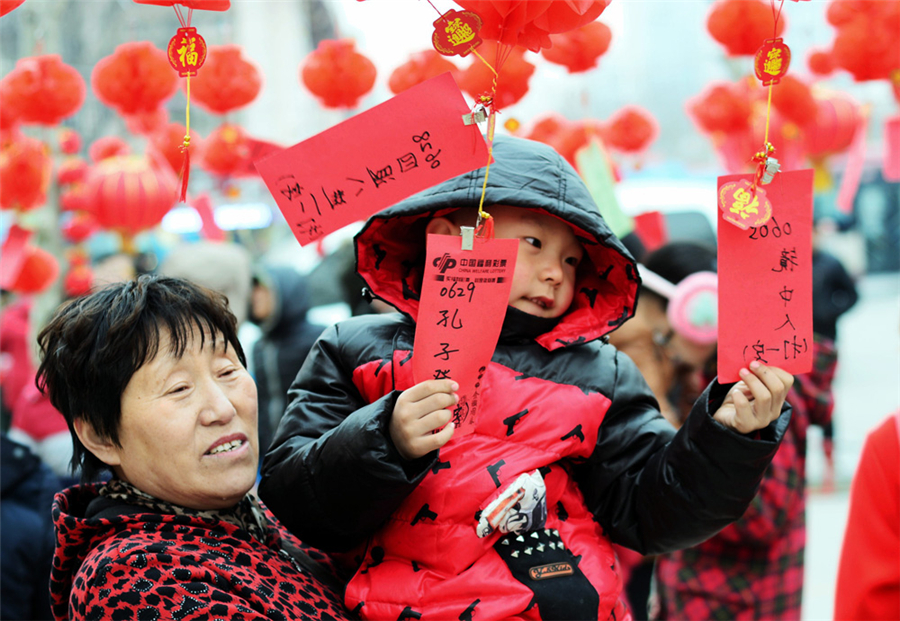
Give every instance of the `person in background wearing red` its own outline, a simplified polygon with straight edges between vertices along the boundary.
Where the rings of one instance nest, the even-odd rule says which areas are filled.
[[[851,487],[849,512],[838,570],[835,601],[835,620],[900,620],[900,409],[888,417],[868,434]]]

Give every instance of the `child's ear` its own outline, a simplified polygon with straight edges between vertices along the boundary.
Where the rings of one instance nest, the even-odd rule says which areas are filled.
[[[83,445],[88,450],[101,461],[110,466],[118,466],[121,462],[119,455],[120,447],[116,446],[110,439],[102,437],[89,422],[82,418],[76,418],[73,424],[76,434]]]
[[[434,217],[428,223],[426,229],[426,234],[453,235],[460,235],[460,228],[449,219],[442,217]]]

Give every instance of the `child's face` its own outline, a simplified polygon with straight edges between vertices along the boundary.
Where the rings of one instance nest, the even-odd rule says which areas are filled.
[[[546,318],[557,318],[567,311],[573,299],[577,267],[585,253],[570,227],[560,220],[551,216],[508,206],[494,205],[488,209],[495,221],[495,238],[519,238],[519,246],[516,266],[508,304],[526,313]]]

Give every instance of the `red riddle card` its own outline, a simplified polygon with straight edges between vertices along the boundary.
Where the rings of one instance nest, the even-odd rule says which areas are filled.
[[[384,102],[300,143],[255,162],[256,167],[300,244],[305,245],[348,224],[361,220],[415,193],[451,178],[486,165],[488,158],[487,147],[477,125],[464,125],[462,116],[470,111],[451,74],[445,73],[409,89]]]
[[[454,409],[452,422],[457,426],[455,434],[464,435],[473,432],[479,405],[480,383],[497,343],[508,303],[519,243],[518,239],[486,239],[475,237],[473,250],[463,250],[460,236],[430,234],[427,238],[427,255],[414,344],[413,375],[416,383],[432,379],[452,379],[459,384],[459,401]]]
[[[742,229],[718,217],[718,379],[722,383],[738,381],[740,368],[746,368],[754,360],[797,374],[811,371],[813,355],[812,306],[812,248],[813,170],[780,172],[764,189],[772,205],[772,217],[762,226]],[[729,182],[753,179],[753,175],[730,175],[718,178],[718,188]]]

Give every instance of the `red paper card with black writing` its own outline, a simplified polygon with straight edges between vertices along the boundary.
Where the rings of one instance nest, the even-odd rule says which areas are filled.
[[[812,312],[812,246],[813,170],[779,172],[770,184],[763,186],[772,207],[772,215],[765,224],[744,229],[723,219],[720,212],[718,222],[718,376],[720,383],[738,381],[740,368],[746,368],[754,359],[797,375],[811,370],[813,349]],[[753,175],[731,175],[718,178],[719,192],[725,184],[744,180],[752,182]]]
[[[486,165],[488,158],[487,146],[477,125],[464,125],[462,116],[470,111],[451,74],[445,73],[409,89],[384,102],[302,142],[255,162],[256,167],[301,245],[307,244],[344,226],[361,220],[413,194],[451,178]]]
[[[459,384],[459,401],[453,410],[453,422],[457,427],[455,434],[464,436],[474,430],[479,404],[482,378],[495,349],[507,308],[519,243],[518,239],[486,239],[475,237],[473,250],[463,250],[460,236],[429,234],[427,238],[427,254],[414,343],[413,374],[416,383],[432,379],[452,379]]]

